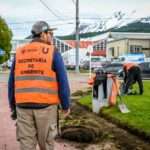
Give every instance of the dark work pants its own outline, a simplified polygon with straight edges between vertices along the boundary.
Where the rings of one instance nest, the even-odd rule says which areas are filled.
[[[98,81],[95,81],[93,88],[93,97],[98,98],[98,88],[101,83],[103,86],[104,99],[105,98],[107,98],[107,76],[103,77],[101,77],[103,78]],[[96,80],[97,80],[97,79],[96,78]]]
[[[125,94],[128,93],[128,89],[129,89],[131,85],[137,82],[138,82],[139,88],[139,93],[142,94],[143,92],[143,82],[142,81],[140,68],[136,66],[132,67],[132,68],[128,70],[128,72],[126,76],[125,87],[125,92],[124,90]]]

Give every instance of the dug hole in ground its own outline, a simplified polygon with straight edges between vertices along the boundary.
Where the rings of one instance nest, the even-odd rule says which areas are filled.
[[[80,97],[82,97],[86,92],[85,88],[86,86],[81,88],[80,83],[78,86],[80,89],[84,90],[84,92],[80,91],[76,95],[72,97],[72,105],[71,112],[70,116],[65,119],[61,119],[60,122],[62,129],[62,139],[66,139],[66,144],[68,141],[70,145],[74,147],[74,149],[89,150],[149,150],[150,148],[150,143],[149,141],[145,141],[139,137],[136,136],[123,129],[120,128],[116,125],[93,113],[88,109],[87,108],[82,106],[77,103]],[[72,78],[72,82],[77,84],[78,80],[76,77]],[[72,84],[73,87],[76,84]],[[74,92],[79,88],[76,88],[76,90],[72,92]]]

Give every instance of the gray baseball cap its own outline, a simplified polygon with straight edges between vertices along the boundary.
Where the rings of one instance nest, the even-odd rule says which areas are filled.
[[[50,27],[47,22],[43,21],[39,21],[35,23],[32,27],[31,33],[34,35],[37,35],[45,31],[52,31],[57,29],[55,28],[50,28]]]

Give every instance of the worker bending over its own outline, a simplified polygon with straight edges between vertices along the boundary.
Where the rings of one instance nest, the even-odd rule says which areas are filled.
[[[138,82],[139,88],[139,94],[142,95],[143,93],[143,84],[141,76],[141,72],[140,68],[137,64],[133,63],[125,63],[123,66],[124,74],[125,72],[124,79],[125,86],[124,91],[124,93],[127,94],[129,89],[131,86],[132,85],[137,82]]]

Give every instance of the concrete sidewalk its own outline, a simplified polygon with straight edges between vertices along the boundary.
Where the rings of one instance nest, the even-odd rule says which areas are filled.
[[[0,150],[19,150],[19,144],[16,140],[16,126],[15,128],[16,121],[12,121],[10,117],[10,110],[8,106],[7,93],[7,84],[1,82],[0,85],[0,99],[1,97],[0,104],[1,107],[0,112],[0,116],[1,120],[0,125]],[[65,144],[63,140],[62,140],[55,142],[55,150],[76,150],[69,142],[65,142]],[[38,147],[37,149],[39,149]]]
[[[7,81],[5,78],[7,77],[3,78],[2,79],[0,82],[0,107],[1,105],[0,114],[1,121],[0,124],[0,150],[19,150],[19,145],[17,141],[16,140],[16,133],[15,124],[16,122],[11,120],[10,115],[10,111],[8,103],[7,94]],[[85,88],[87,85],[84,81],[88,80],[86,79],[88,78],[79,74],[69,74],[69,80],[71,88],[71,92],[73,92],[77,90],[81,90]],[[61,140],[57,141],[56,140],[55,146],[55,150],[77,150],[74,145],[76,144],[67,141]],[[8,73],[7,71],[6,73]]]
[[[10,113],[7,97],[7,84],[3,82],[4,83],[0,83],[0,99],[1,97],[0,104],[1,107],[0,112],[0,116],[1,120],[0,127],[0,150],[19,150],[18,147],[17,141],[16,143],[15,140],[16,142],[15,126],[15,121],[12,121],[10,117]]]

